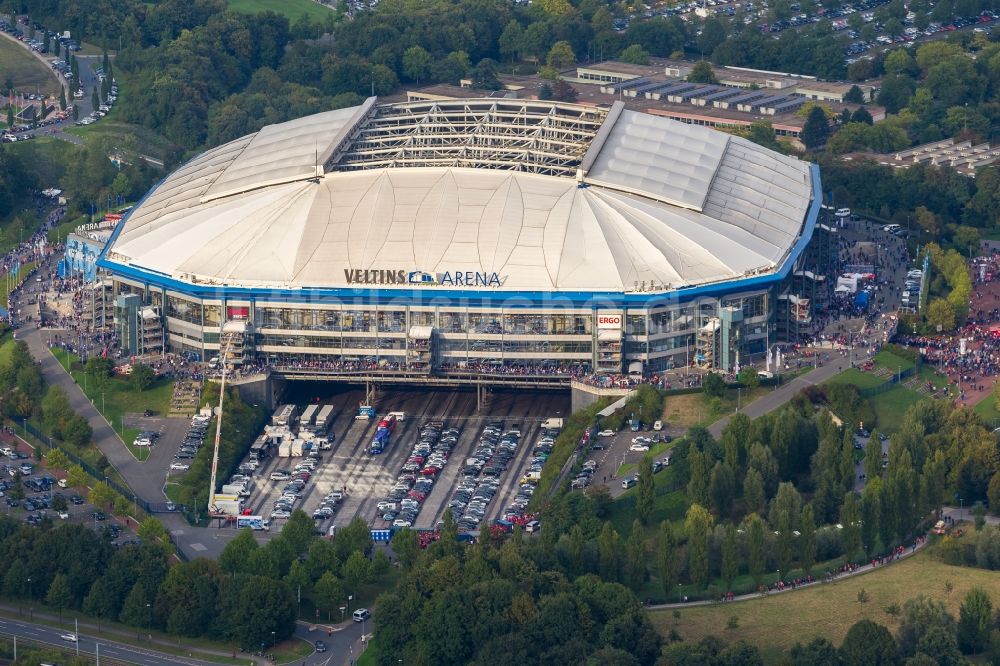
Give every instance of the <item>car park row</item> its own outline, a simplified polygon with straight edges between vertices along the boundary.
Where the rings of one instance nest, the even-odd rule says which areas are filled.
[[[395,527],[412,527],[439,474],[447,463],[451,452],[457,443],[461,431],[457,428],[446,428],[442,421],[431,421],[422,426],[418,435],[418,440],[397,476],[396,482],[386,497],[379,501],[377,508],[383,520]]]

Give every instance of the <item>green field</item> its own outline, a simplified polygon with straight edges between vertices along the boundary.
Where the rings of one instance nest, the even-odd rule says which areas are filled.
[[[895,631],[898,627],[897,619],[884,611],[891,604],[901,604],[920,593],[942,600],[955,617],[966,593],[973,587],[981,587],[989,593],[995,604],[1000,602],[1000,576],[991,571],[951,566],[941,563],[925,551],[910,558],[872,572],[830,584],[820,584],[804,590],[742,602],[695,607],[681,610],[677,619],[671,610],[652,611],[650,615],[654,625],[661,634],[667,635],[674,628],[685,641],[695,642],[711,633],[729,641],[744,639],[761,648],[765,663],[777,663],[780,653],[788,650],[797,642],[805,643],[817,636],[825,637],[838,646],[851,625],[866,617]],[[863,587],[870,601],[862,605],[858,601],[858,593]],[[731,617],[737,618],[738,628],[726,628]]]
[[[136,392],[132,387],[127,377],[110,377],[103,388],[98,388],[94,383],[82,370],[76,356],[58,348],[52,348],[52,353],[64,368],[72,368],[71,374],[97,409],[102,413],[135,456],[141,460],[149,453],[146,447],[133,447],[132,442],[139,433],[138,429],[122,427],[122,418],[125,413],[136,414],[148,409],[162,416],[167,413],[173,389],[173,382],[165,379],[157,379],[152,386],[141,392]]]
[[[984,421],[990,429],[1000,427],[1000,411],[996,406],[996,401],[992,393],[987,395],[979,403],[975,405],[974,410]]]
[[[874,388],[883,384],[886,380],[869,373],[853,368],[849,368],[828,379],[827,384],[851,384],[861,389]]]
[[[914,404],[925,399],[930,399],[902,386],[897,386],[873,397],[869,400],[876,414],[878,430],[888,433],[896,432],[901,425],[905,412]]]
[[[311,0],[229,0],[229,7],[235,11],[245,13],[254,13],[270,11],[287,16],[292,23],[306,15],[313,21],[324,21],[334,14],[334,10]]]
[[[883,366],[895,373],[900,372],[906,372],[915,366],[914,362],[896,355],[888,351],[883,350],[878,352],[873,359],[876,366]]]
[[[168,139],[148,128],[141,126],[117,121],[110,117],[88,126],[75,126],[65,129],[66,133],[76,135],[84,138],[91,137],[104,137],[116,142],[129,137],[134,137],[134,148],[141,154],[162,160],[166,157],[173,145]]]
[[[44,92],[58,96],[60,85],[53,71],[37,60],[25,46],[3,36],[0,40],[0,82],[5,81],[9,78],[13,81],[15,88],[23,91],[36,92]]]

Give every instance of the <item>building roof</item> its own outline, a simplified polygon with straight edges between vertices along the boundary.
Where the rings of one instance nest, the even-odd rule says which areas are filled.
[[[813,193],[809,165],[725,133],[625,110],[618,102],[610,109],[559,103],[504,99],[456,100],[375,105],[373,98],[361,106],[319,114],[273,126],[201,154],[155,187],[119,228],[106,253],[105,265],[119,264],[192,283],[286,289],[396,283],[398,274],[430,290],[443,285],[443,274],[484,274],[491,289],[543,291],[606,291],[665,290],[769,273],[781,266],[800,235]]]

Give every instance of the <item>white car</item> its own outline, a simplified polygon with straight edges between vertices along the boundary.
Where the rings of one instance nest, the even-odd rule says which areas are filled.
[[[642,443],[635,443],[630,446],[630,451],[641,452],[645,452],[649,451],[650,447],[646,444]]]
[[[78,641],[77,635],[72,633],[68,633],[60,635],[60,638],[63,640],[74,643]]]
[[[597,433],[599,437],[610,437],[615,435],[616,434],[614,430],[606,429],[608,430],[603,430]]]
[[[647,444],[651,443],[651,438],[644,436],[636,436],[630,441],[634,444]]]
[[[68,519],[70,514],[65,511],[61,511],[57,513],[60,519],[64,520]]]
[[[189,465],[179,462],[173,462],[170,466],[171,470],[183,471],[189,469]]]

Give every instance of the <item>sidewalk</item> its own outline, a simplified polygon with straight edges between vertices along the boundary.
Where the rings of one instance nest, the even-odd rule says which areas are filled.
[[[722,601],[710,599],[687,602],[661,604],[646,606],[646,610],[675,609],[712,605],[723,603],[732,603],[753,600],[758,600],[763,596],[768,596],[793,592],[798,590],[815,588],[818,584],[828,584],[823,580],[818,579],[811,583],[798,585],[794,587],[788,586],[781,589],[769,590],[762,592],[755,592],[737,596],[727,601]],[[908,558],[923,549],[929,543],[926,537],[913,546],[906,548],[902,554],[886,563],[874,565],[870,563],[865,564],[852,571],[833,576],[828,582],[832,584],[845,579],[885,568],[894,562]]]
[[[836,362],[830,361],[826,365],[822,365],[800,376],[755,400],[743,408],[741,412],[753,419],[770,412],[782,406],[791,400],[803,389],[809,386],[823,383],[840,372],[840,367]],[[708,429],[714,438],[719,438],[733,415],[729,415],[710,425]]]
[[[184,656],[178,652],[186,652],[187,657],[194,659],[209,657],[233,659],[233,651],[198,647],[182,646],[183,637],[168,639],[153,636],[147,632],[141,632],[146,635],[137,640],[132,637],[136,634],[131,630],[126,631],[119,628],[96,624],[89,621],[77,621],[76,626],[82,636],[97,637],[131,647],[137,647],[156,652],[155,645],[166,649],[161,653],[171,657]],[[71,611],[64,613],[61,624],[57,614],[53,614],[47,610],[38,610],[28,611],[29,604],[24,604],[23,608],[6,603],[0,603],[0,613],[14,619],[26,620],[30,617],[31,621],[57,628],[67,630],[74,626],[74,617]],[[263,665],[269,663],[264,659],[250,654],[237,652],[236,657],[245,663]],[[217,664],[218,662],[210,659],[207,663]]]

